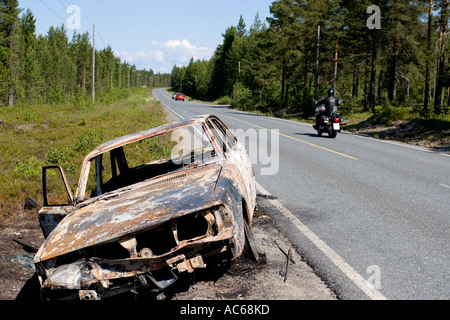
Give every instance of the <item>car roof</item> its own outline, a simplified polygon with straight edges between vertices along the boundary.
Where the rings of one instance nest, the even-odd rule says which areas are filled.
[[[85,158],[91,159],[96,156],[100,154],[114,149],[118,147],[154,136],[167,132],[172,131],[175,129],[191,125],[198,123],[203,123],[209,118],[215,116],[207,115],[201,115],[190,118],[183,119],[178,122],[175,122],[152,128],[137,132],[124,136],[116,138],[107,142],[92,150]]]

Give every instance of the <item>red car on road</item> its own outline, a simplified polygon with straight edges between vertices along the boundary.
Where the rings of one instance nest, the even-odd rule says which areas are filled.
[[[185,101],[185,95],[182,93],[177,93],[175,97],[175,101],[180,100]]]

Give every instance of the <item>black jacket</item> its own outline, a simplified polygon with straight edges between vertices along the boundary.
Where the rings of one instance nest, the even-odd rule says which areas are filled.
[[[332,111],[333,112],[337,112],[338,102],[340,100],[333,96],[327,96],[327,97],[319,101],[315,104],[316,107],[322,105],[322,104],[325,105],[326,113],[327,116],[331,116]]]

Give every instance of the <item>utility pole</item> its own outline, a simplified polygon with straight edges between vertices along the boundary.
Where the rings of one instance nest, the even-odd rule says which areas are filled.
[[[316,102],[317,100],[318,80],[319,62],[319,56],[320,38],[320,24],[318,27],[317,41],[316,56],[316,62],[315,79],[315,83],[314,98]]]
[[[130,84],[131,70],[131,65],[129,65],[128,76],[128,92],[130,89]]]
[[[93,26],[93,72],[92,89],[92,103],[95,103],[95,23]]]
[[[239,60],[238,67],[239,77],[238,78],[240,82],[241,67],[241,61]]]
[[[119,92],[121,89],[121,80],[122,76],[121,69],[121,58],[119,58]]]

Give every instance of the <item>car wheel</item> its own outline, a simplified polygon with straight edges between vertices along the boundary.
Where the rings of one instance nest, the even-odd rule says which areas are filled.
[[[247,222],[244,218],[244,225],[245,239],[244,252],[244,256],[248,258],[257,262],[259,259],[259,254],[257,250],[252,231],[249,226]]]

